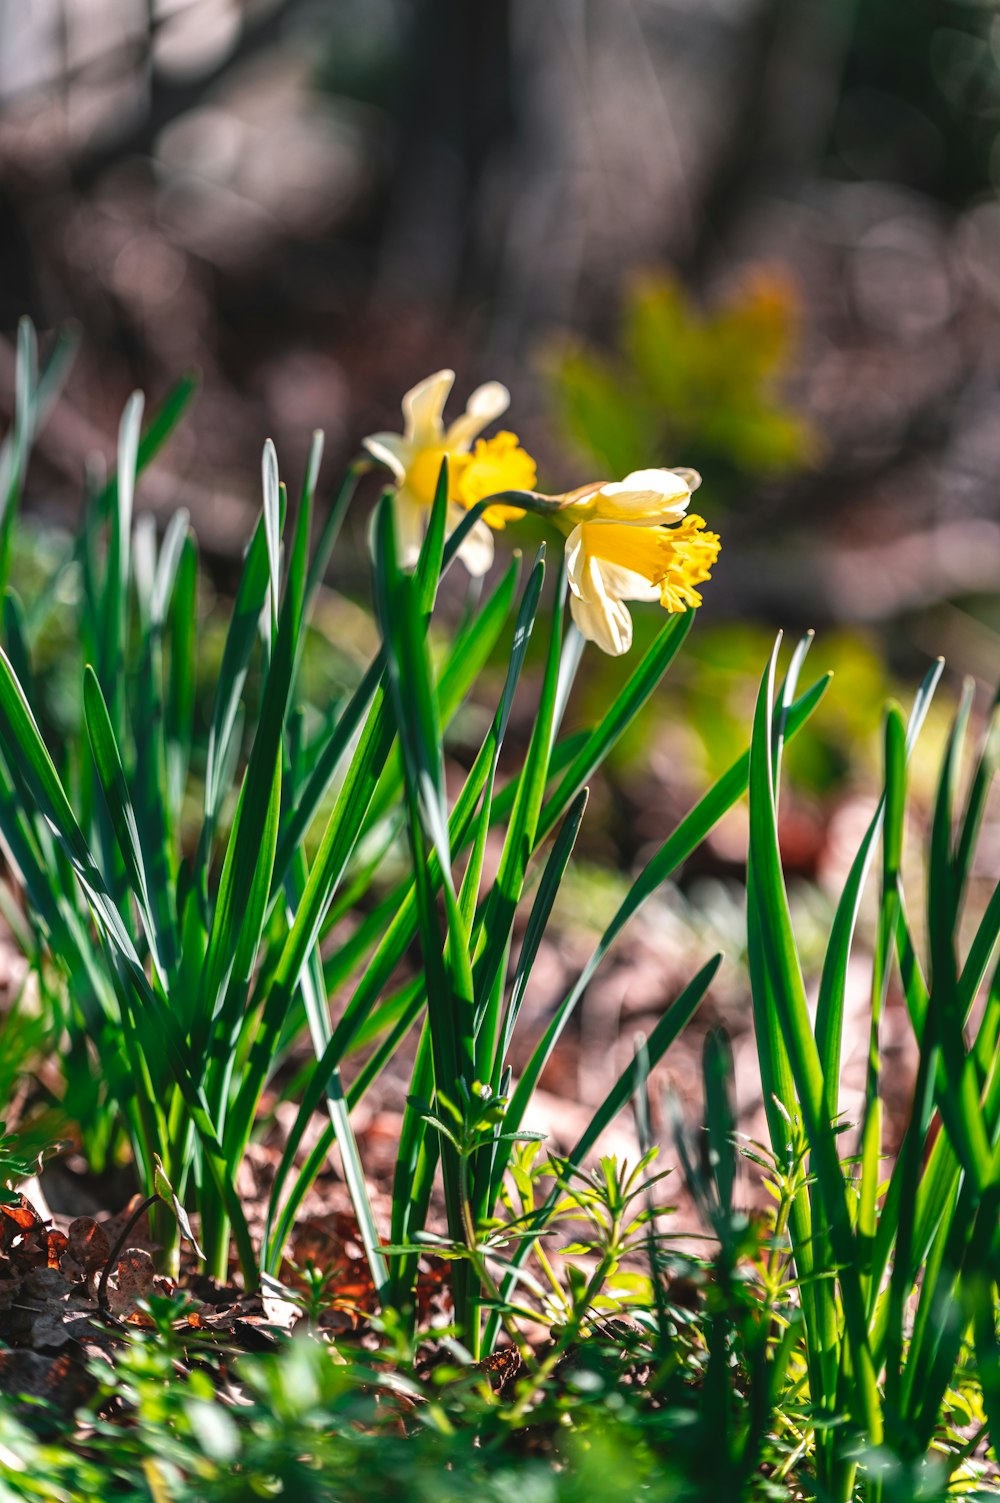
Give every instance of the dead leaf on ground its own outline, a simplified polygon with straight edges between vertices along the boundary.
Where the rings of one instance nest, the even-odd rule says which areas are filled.
[[[135,1320],[139,1313],[139,1303],[148,1297],[154,1290],[155,1269],[153,1260],[149,1252],[142,1248],[128,1248],[118,1261],[117,1268],[108,1281],[107,1292],[108,1305],[114,1315],[120,1319]]]
[[[50,1356],[26,1350],[0,1351],[0,1393],[15,1401],[15,1411],[20,1419],[35,1429],[50,1433],[58,1428],[61,1417],[69,1414],[88,1399],[97,1385],[76,1354],[66,1353]],[[46,1407],[39,1406],[38,1400],[43,1401]]]

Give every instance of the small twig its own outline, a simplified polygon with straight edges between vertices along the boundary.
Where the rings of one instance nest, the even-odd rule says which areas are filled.
[[[143,1214],[149,1210],[160,1198],[157,1194],[153,1194],[140,1203],[126,1223],[112,1249],[102,1271],[97,1290],[97,1300],[101,1315],[108,1315],[107,1285],[112,1269],[123,1250],[129,1235]]]

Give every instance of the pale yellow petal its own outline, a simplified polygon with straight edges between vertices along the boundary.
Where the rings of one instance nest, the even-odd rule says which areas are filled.
[[[489,382],[478,387],[470,396],[464,414],[451,423],[447,431],[446,442],[450,449],[467,449],[487,426],[506,412],[510,404],[510,394],[507,388],[498,382]]]
[[[397,491],[393,499],[399,561],[402,567],[411,569],[417,564],[424,536],[426,510],[417,498],[404,487]]]
[[[494,548],[493,535],[490,528],[480,519],[475,523],[459,548],[458,556],[471,576],[475,578],[481,577],[487,573],[492,565],[494,557]],[[449,510],[449,535],[466,515],[465,509],[453,505]]]
[[[401,435],[387,432],[380,432],[362,439],[363,447],[378,461],[387,467],[393,474],[398,482],[402,482],[405,477],[412,451],[411,446]]]
[[[583,582],[583,575],[586,559],[582,526],[577,525],[569,534],[566,540],[564,552],[568,581],[571,591],[578,596],[582,596]]]
[[[637,572],[603,559],[597,559],[596,566],[600,572],[605,593],[616,599],[636,601],[653,601],[660,599],[660,587],[645,576]]]
[[[604,652],[613,656],[620,656],[628,651],[632,642],[632,621],[628,609],[622,602],[605,597],[594,601],[583,600],[574,593],[570,598],[570,607],[573,620],[584,637],[593,642]]]
[[[443,412],[455,378],[453,370],[444,369],[430,376],[406,393],[402,400],[405,437],[416,448],[441,446],[443,442]]]
[[[681,517],[690,502],[691,488],[686,477],[674,471],[663,469],[647,469],[633,472],[620,481],[606,484],[593,497],[593,517],[624,522],[644,522]]]

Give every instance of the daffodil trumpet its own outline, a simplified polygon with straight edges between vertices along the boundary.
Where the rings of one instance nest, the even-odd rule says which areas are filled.
[[[588,485],[568,495],[556,518],[559,526],[567,533],[566,556],[572,618],[582,634],[610,655],[618,656],[630,650],[634,628],[627,601],[657,601],[670,613],[699,607],[702,598],[696,587],[708,579],[720,549],[719,535],[707,531],[703,518],[686,514],[691,495],[701,481],[696,471],[649,469],[630,473],[623,481]]]
[[[478,515],[499,506],[549,517],[567,535],[566,552],[571,614],[582,635],[612,656],[628,652],[633,638],[633,622],[626,602],[656,601],[671,614],[699,607],[703,600],[697,586],[708,579],[721,547],[718,534],[706,530],[704,518],[687,512],[692,494],[701,483],[697,471],[677,468],[636,470],[618,482],[593,482],[561,495],[546,495],[535,490],[509,489],[483,497],[474,509]]]

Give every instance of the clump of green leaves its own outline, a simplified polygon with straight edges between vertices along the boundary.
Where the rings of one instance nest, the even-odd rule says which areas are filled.
[[[993,1435],[999,1422],[997,1313],[1000,1183],[1000,969],[1000,886],[966,943],[960,932],[981,821],[998,765],[997,727],[989,726],[960,799],[962,755],[971,707],[971,687],[966,690],[944,752],[926,859],[927,954],[918,952],[904,895],[903,843],[908,761],[942,668],[935,664],[918,694],[908,724],[893,704],[885,716],[883,792],[848,877],[833,921],[814,1016],[810,1013],[789,913],[777,835],[777,803],[786,698],[801,658],[797,653],[782,690],[775,692],[776,648],[760,691],[751,750],[750,799],[749,948],[756,1032],[774,1162],[799,1166],[788,1197],[787,1227],[803,1333],[814,1465],[823,1496],[846,1503],[855,1493],[862,1464],[866,1499],[910,1496],[898,1489],[933,1457],[946,1478],[958,1473],[982,1435],[948,1440],[940,1427],[973,1370]],[[860,1123],[842,1123],[838,1099],[848,964],[865,886],[881,846],[879,912],[870,983],[870,1028],[866,1099]],[[889,988],[897,980],[915,1038],[918,1062],[908,1123],[895,1163],[886,1166],[881,1031]]]
[[[177,1304],[159,1300],[149,1306],[155,1329],[131,1338],[114,1371],[101,1364],[95,1398],[79,1417],[86,1440],[75,1445],[70,1437],[40,1439],[9,1411],[0,1410],[0,1497],[78,1503],[109,1493],[130,1503],[240,1503],[264,1496],[348,1503],[404,1497],[426,1503],[475,1497],[494,1503],[525,1497],[552,1503],[582,1503],[593,1496],[628,1503],[638,1495],[657,1503],[698,1503],[706,1497],[690,1435],[698,1404],[697,1388],[675,1382],[669,1404],[654,1407],[640,1390],[623,1387],[620,1374],[635,1361],[620,1341],[595,1339],[559,1376],[538,1387],[529,1414],[518,1417],[481,1372],[456,1362],[440,1363],[427,1375],[391,1370],[360,1352],[339,1356],[312,1338],[294,1338],[272,1356],[242,1356],[234,1363],[206,1346],[191,1364],[176,1336]],[[778,1496],[761,1476],[746,1497],[762,1501]],[[239,1398],[234,1408],[219,1399],[218,1384]]]
[[[437,609],[439,585],[486,501],[450,534],[444,469],[416,569],[401,568],[390,496],[378,501],[370,539],[376,650],[352,691],[319,707],[304,704],[300,668],[316,596],[365,462],[351,467],[320,529],[314,529],[322,444],[315,439],[293,524],[272,445],[263,450],[261,515],[248,540],[206,728],[197,717],[200,559],[186,516],[173,518],[162,537],[134,509],[136,483],[192,395],[184,381],[146,425],[141,397],[125,408],[114,478],[91,487],[80,532],[34,599],[21,600],[5,580],[31,439],[59,387],[63,347],[41,373],[30,326],[21,331],[17,420],[0,453],[0,835],[25,912],[10,910],[38,984],[44,1038],[58,1040],[85,1143],[110,1155],[126,1145],[157,1214],[167,1262],[192,1210],[208,1270],[226,1276],[232,1239],[246,1283],[274,1288],[297,1212],[329,1153],[339,1154],[395,1364],[341,1362],[315,1343],[245,1368],[253,1425],[207,1417],[222,1369],[175,1375],[175,1307],[150,1307],[160,1345],[137,1342],[107,1389],[136,1420],[124,1430],[97,1416],[86,1456],[36,1444],[33,1466],[16,1466],[22,1420],[0,1413],[0,1481],[17,1495],[75,1499],[113,1467],[124,1498],[239,1498],[266,1486],[325,1499],[326,1479],[356,1466],[366,1497],[376,1468],[415,1495],[446,1492],[452,1475],[489,1498],[533,1486],[556,1501],[590,1495],[613,1472],[625,1496],[678,1499],[775,1496],[811,1485],[824,1503],[899,1503],[974,1485],[983,1447],[1000,1424],[1000,964],[1000,886],[973,925],[967,898],[983,816],[1000,757],[1000,735],[990,726],[962,787],[971,695],[964,696],[943,756],[926,858],[926,949],[907,913],[902,852],[910,758],[938,677],[932,669],[906,723],[894,705],[885,714],[883,790],[833,918],[813,1015],[792,927],[777,832],[782,751],[820,702],[827,679],[796,691],[809,640],[799,644],[779,685],[776,647],[758,697],[750,748],[729,764],[626,886],[598,945],[512,1073],[523,1000],[585,814],[587,782],[630,729],[685,643],[692,616],[671,616],[590,725],[563,725],[582,645],[565,619],[565,573],[557,568],[552,613],[541,610],[545,553],[522,572],[517,560],[449,626]],[[721,957],[707,963],[671,1003],[564,1159],[543,1159],[530,1123],[532,1093],[592,978],[632,917],[749,789],[748,958],[769,1141],[748,1151],[766,1168],[775,1210],[764,1226],[738,1208],[730,1056],[719,1034],[705,1048],[705,1142],[675,1124],[676,1157],[718,1251],[682,1258],[662,1230],[645,1100],[650,1075],[705,998]],[[406,1039],[414,1058],[385,1225],[374,1214],[350,1114]],[[843,1123],[838,1096],[848,967],[866,883],[879,871],[866,1097],[860,1123]],[[296,1110],[258,1237],[235,1188],[264,1096],[292,1061]],[[430,1249],[448,1261],[457,1369],[413,1393],[417,1264]],[[880,1028],[892,986],[908,1011],[919,1058],[911,1110],[897,1158],[886,1165]],[[78,699],[86,738],[57,735],[32,665],[47,622],[65,611],[85,657]],[[495,650],[507,659],[502,686],[456,794],[443,775],[448,732]],[[527,748],[504,783],[500,760],[533,631],[543,650]],[[634,1102],[643,1150],[638,1164],[586,1163],[608,1123]],[[512,1402],[502,1402],[482,1379],[502,1330],[526,1359]],[[507,1467],[529,1424],[558,1439],[559,1469]],[[419,1437],[397,1437],[399,1397],[422,1401]],[[322,1269],[308,1272],[302,1305],[315,1325],[326,1288]],[[522,1339],[525,1315],[547,1324],[551,1346],[533,1353]],[[6,1137],[7,1177],[16,1180],[30,1156]],[[646,1373],[625,1401],[621,1357]],[[326,1116],[313,1148],[300,1152],[314,1113]],[[431,1226],[435,1185],[443,1189],[445,1227]]]
[[[272,444],[262,456],[263,508],[246,546],[206,728],[198,717],[201,566],[187,515],[175,515],[162,535],[135,507],[140,477],[185,411],[193,383],[182,381],[147,424],[140,394],[130,399],[120,425],[116,474],[90,488],[79,533],[50,580],[31,601],[5,589],[0,667],[0,832],[26,906],[29,954],[65,1045],[69,1100],[80,1114],[84,1144],[109,1154],[127,1145],[146,1196],[171,1187],[152,1207],[165,1264],[176,1266],[180,1207],[193,1212],[208,1271],[226,1278],[232,1242],[247,1284],[278,1276],[295,1216],[329,1154],[339,1155],[380,1305],[412,1323],[417,1265],[438,1174],[447,1210],[456,1327],[474,1358],[495,1334],[495,1292],[478,1244],[498,1205],[514,1145],[525,1137],[535,1086],[597,967],[637,909],[671,874],[746,788],[747,757],[737,758],[632,882],[584,971],[557,1006],[515,1082],[508,1062],[526,988],[585,811],[587,783],[645,706],[690,632],[692,614],[671,616],[591,725],[561,725],[583,644],[565,620],[565,571],[557,570],[554,611],[542,610],[544,551],[523,572],[517,558],[450,628],[435,613],[439,585],[489,498],[449,533],[445,467],[415,570],[400,568],[391,497],[379,501],[372,531],[372,594],[380,644],[352,692],[319,706],[303,703],[300,669],[317,593],[366,461],[351,466],[321,527],[314,528],[323,440],[315,436],[293,522]],[[350,1114],[407,1038],[416,1056],[396,1161],[388,1226],[374,1216]],[[287,1063],[297,1064],[296,1108],[258,1238],[253,1236],[235,1185],[265,1095]],[[53,613],[82,647],[81,736],[58,736],[33,670],[36,648]],[[508,660],[500,695],[457,797],[446,795],[443,745],[486,660],[499,649]],[[23,325],[5,528],[14,528],[29,442],[54,388],[50,365],[40,376],[33,332]],[[501,787],[501,755],[532,632],[542,635],[542,672],[525,756]],[[718,960],[691,980],[648,1040],[651,1070],[701,1003]],[[632,1091],[631,1071],[609,1093],[573,1153],[582,1160]],[[823,693],[821,680],[793,707],[790,731],[803,724]],[[315,1112],[327,1123],[308,1154],[299,1150]],[[490,836],[502,846],[496,876],[485,875]],[[344,917],[357,919],[349,940],[335,940]]]

